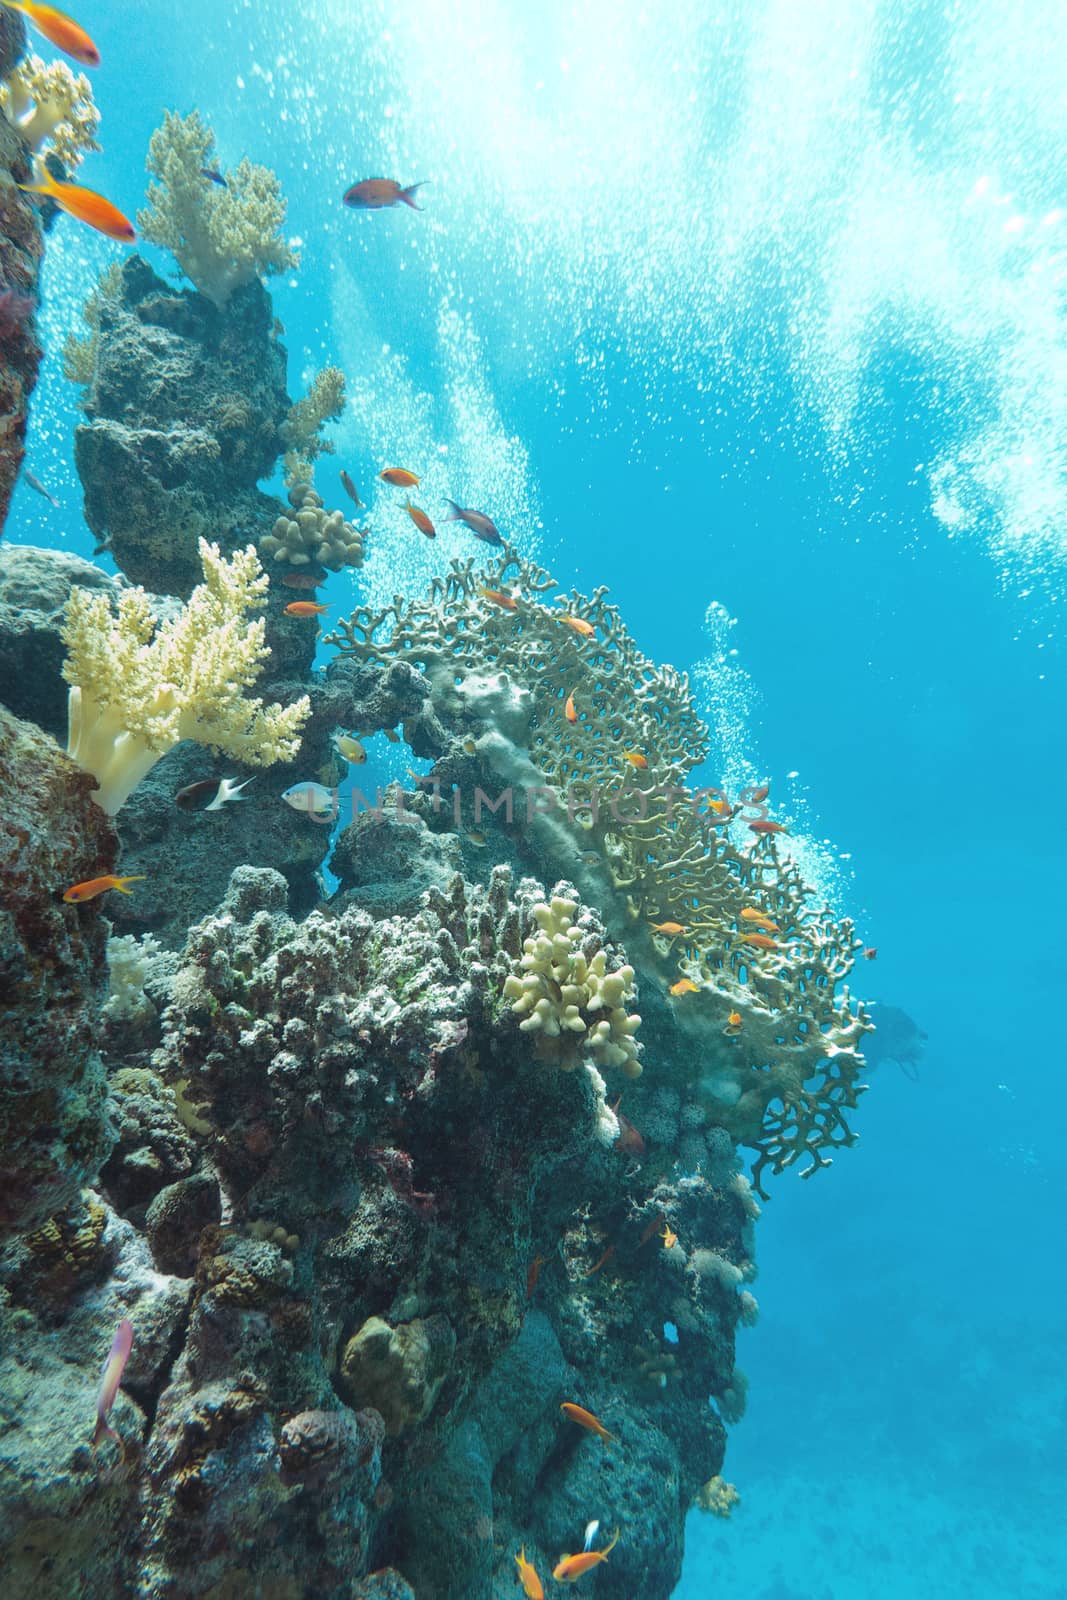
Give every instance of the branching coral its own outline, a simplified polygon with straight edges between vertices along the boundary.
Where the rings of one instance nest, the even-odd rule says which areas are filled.
[[[137,224],[148,241],[169,250],[194,286],[222,309],[235,288],[255,278],[288,271],[299,264],[299,255],[281,235],[287,209],[275,173],[244,158],[227,176],[224,188],[203,179],[202,171],[216,166],[215,136],[195,112],[184,118],[168,111],[150,141],[147,169],[160,181],[148,185],[148,206],[138,212]]]
[[[81,315],[90,332],[81,338],[72,331],[67,333],[62,352],[64,375],[71,381],[86,387],[92,382],[95,371],[101,307],[106,299],[117,297],[121,293],[122,273],[120,263],[112,262],[101,273],[96,286],[90,293],[81,309]]]
[[[258,543],[262,553],[274,560],[299,565],[317,562],[332,571],[361,566],[364,558],[363,532],[345,520],[341,511],[325,512],[322,500],[309,482],[297,482],[289,489],[288,498],[293,511],[291,516],[282,515],[276,520],[271,534],[263,536]]]
[[[457,561],[424,599],[399,599],[380,613],[359,607],[329,640],[360,660],[404,659],[423,668],[433,688],[435,712],[444,723],[466,733],[482,722],[478,752],[501,781],[543,785],[555,795],[558,848],[597,861],[603,887],[620,895],[639,932],[643,958],[666,984],[685,976],[696,990],[677,1005],[678,1027],[690,1037],[695,1086],[714,1121],[756,1150],[755,1179],[807,1157],[805,1176],[828,1162],[827,1151],[854,1141],[845,1116],[861,1094],[859,1044],[870,1023],[844,987],[858,945],[851,923],[810,907],[811,891],[771,837],[739,847],[684,782],[708,751],[708,734],[695,709],[685,675],[653,663],[639,651],[603,590],[546,599],[556,585],[548,574],[507,548],[484,568]],[[504,593],[511,603],[503,607],[491,597]]]
[[[311,462],[321,454],[334,452],[334,444],[320,437],[320,430],[327,421],[334,420],[343,413],[345,402],[345,379],[342,370],[335,366],[327,366],[315,375],[308,393],[291,407],[282,430],[288,449],[296,458]]]
[[[54,61],[47,64],[35,54],[22,59],[0,89],[0,108],[33,153],[39,154],[47,144],[69,174],[75,170],[85,155],[101,148],[96,139],[99,117],[88,78],[83,74],[75,75],[65,63]]]
[[[256,767],[294,759],[311,703],[305,695],[289,706],[264,706],[261,699],[246,697],[270,652],[264,641],[264,619],[248,620],[249,611],[263,604],[268,581],[251,546],[224,561],[216,546],[199,541],[204,578],[180,613],[157,628],[146,593],[138,587],[122,591],[114,618],[106,596],[75,587],[69,601],[63,637],[69,652],[63,675],[70,686],[68,754],[97,780],[96,802],[113,816],[160,757],[182,739],[190,739]]]
[[[634,970],[624,965],[609,974],[603,948],[587,958],[582,949],[583,929],[575,924],[579,909],[577,901],[559,895],[531,909],[538,931],[526,938],[519,973],[507,977],[502,992],[512,1003],[512,1011],[522,1016],[519,1029],[536,1035],[541,1049],[569,1071],[587,1054],[601,1066],[619,1066],[629,1078],[641,1075],[635,1034],[641,1018],[627,1013],[624,1002],[634,996]]]

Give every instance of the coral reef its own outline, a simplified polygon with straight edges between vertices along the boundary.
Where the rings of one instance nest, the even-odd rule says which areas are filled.
[[[316,373],[308,393],[290,408],[282,429],[287,448],[298,462],[312,463],[321,454],[334,452],[334,445],[321,437],[321,429],[327,421],[334,420],[342,414],[345,403],[345,381],[343,372],[337,366],[329,366]]]
[[[68,753],[97,780],[96,804],[113,816],[160,757],[182,739],[190,739],[257,767],[293,759],[299,746],[299,732],[311,709],[306,695],[286,707],[246,696],[268,656],[263,619],[248,620],[247,612],[262,604],[267,582],[252,548],[224,562],[217,548],[200,541],[204,580],[177,617],[157,627],[146,592],[135,588],[121,593],[115,618],[104,595],[73,589],[62,636],[70,651],[63,675],[71,686]]]
[[[862,1092],[859,1044],[870,1024],[845,985],[858,945],[851,924],[814,907],[800,873],[768,835],[743,846],[685,785],[686,776],[704,759],[708,741],[683,676],[642,656],[604,592],[547,598],[556,585],[548,574],[506,548],[484,568],[457,561],[424,599],[399,599],[378,613],[361,606],[329,639],[363,664],[401,659],[422,669],[431,689],[431,706],[419,721],[420,753],[434,756],[435,799],[424,795],[412,807],[434,823],[441,786],[489,790],[511,821],[516,790],[527,822],[507,843],[537,871],[572,873],[578,885],[626,923],[637,966],[659,980],[653,1001],[670,1056],[688,1058],[688,1084],[717,1124],[755,1150],[754,1181],[805,1159],[804,1177],[829,1163],[831,1150],[855,1141],[846,1117]],[[685,979],[693,992],[668,1008],[666,986]],[[775,929],[774,936],[755,931],[746,916]]]
[[[73,330],[67,333],[63,348],[63,362],[64,374],[69,380],[86,388],[92,383],[98,360],[101,309],[105,300],[120,298],[123,286],[122,265],[118,262],[111,262],[100,273],[96,287],[91,291],[82,307],[81,316],[89,331],[80,338]]]
[[[95,137],[100,119],[86,74],[76,74],[62,61],[46,63],[35,54],[21,60],[0,86],[0,112],[16,130],[29,151],[38,156],[46,149],[58,159],[67,175],[72,175],[86,154],[101,149]]]
[[[112,868],[117,847],[110,822],[89,797],[91,782],[37,728],[0,710],[0,853],[5,897],[0,913],[0,994],[4,1015],[4,1040],[0,1058],[0,1240],[13,1230],[33,1230],[76,1198],[107,1152],[110,1136],[105,1110],[105,1082],[96,1044],[95,995],[104,983],[105,931],[93,907],[64,905],[59,897],[68,886]]]
[[[31,181],[27,147],[6,117],[0,116],[0,532],[6,520],[11,494],[23,462],[29,398],[35,385],[42,352],[34,324],[39,266],[43,252],[43,240],[36,210],[16,185]],[[0,81],[9,78],[25,45],[25,30],[21,16],[0,6]]]
[[[205,536],[229,554],[270,531],[282,507],[256,485],[271,474],[282,447],[280,430],[290,405],[285,389],[285,352],[273,336],[270,301],[259,282],[234,290],[223,312],[191,291],[175,291],[134,254],[124,261],[119,277],[108,276],[87,305],[88,337],[68,349],[68,366],[85,390],[82,401],[87,420],[75,430],[75,463],[84,487],[86,521],[126,576],[155,590],[186,596],[198,579],[197,544]]]
[[[277,520],[271,532],[259,539],[259,549],[268,560],[300,567],[313,562],[335,573],[346,567],[361,567],[364,557],[364,533],[346,520],[340,511],[325,512],[321,498],[310,483],[294,483],[287,493],[292,515],[283,513]]]
[[[225,187],[205,181],[203,171],[217,167],[214,135],[195,111],[186,118],[167,111],[162,126],[151,136],[147,167],[157,181],[148,184],[148,205],[137,213],[137,224],[147,241],[170,251],[189,280],[221,311],[235,290],[260,278],[295,269],[300,259],[281,234],[287,209],[275,174],[245,158],[227,174]]]

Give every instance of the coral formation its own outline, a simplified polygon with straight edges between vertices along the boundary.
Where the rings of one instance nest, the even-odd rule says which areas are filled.
[[[334,445],[321,437],[321,429],[327,421],[334,420],[342,414],[345,403],[345,379],[342,370],[335,366],[329,366],[316,373],[308,393],[290,408],[282,429],[287,448],[298,462],[312,463],[320,454],[334,452]]]
[[[361,566],[364,558],[364,534],[345,519],[341,511],[325,512],[321,498],[310,483],[294,483],[287,493],[292,515],[281,514],[271,532],[259,540],[259,550],[271,560],[297,566],[314,562],[331,571]]]
[[[99,916],[86,908],[63,905],[58,892],[92,875],[112,869],[116,844],[110,823],[89,797],[90,783],[40,730],[0,710],[0,858],[5,898],[0,913],[0,996],[4,1013],[4,1037],[0,1060],[0,1239],[16,1229],[33,1230],[77,1198],[105,1155],[110,1141],[103,1072],[96,1046],[95,996],[104,979],[105,934]]]
[[[234,291],[223,312],[192,291],[178,291],[158,277],[138,255],[131,255],[116,274],[106,276],[87,308],[89,335],[69,351],[74,379],[87,385],[80,401],[87,417],[75,430],[75,463],[84,487],[86,521],[127,577],[158,592],[187,595],[198,579],[197,539],[205,536],[229,554],[270,530],[281,509],[277,501],[259,490],[257,482],[270,476],[282,446],[280,430],[290,404],[285,388],[285,352],[273,336],[270,299],[255,280]]]
[[[370,1405],[381,1415],[388,1435],[394,1436],[426,1418],[432,1410],[455,1352],[456,1338],[447,1318],[439,1314],[426,1319],[417,1318],[393,1328],[382,1317],[370,1316],[347,1342],[341,1355],[338,1380],[349,1402],[356,1407]]]
[[[247,612],[263,603],[267,580],[251,547],[225,562],[216,547],[200,541],[204,580],[177,617],[157,627],[146,593],[138,588],[122,591],[115,618],[105,597],[75,588],[69,601],[63,637],[70,651],[63,675],[71,686],[68,753],[97,780],[96,804],[113,816],[160,757],[182,739],[191,739],[255,766],[293,759],[299,746],[299,732],[311,709],[306,695],[288,706],[270,705],[244,694],[255,682],[267,656],[262,619],[248,620]]]
[[[578,884],[633,923],[639,964],[664,986],[684,977],[694,993],[663,1017],[690,1062],[690,1093],[701,1098],[714,1122],[755,1150],[754,1181],[806,1158],[805,1176],[829,1163],[831,1150],[855,1142],[846,1115],[861,1094],[859,1044],[870,1023],[845,986],[858,944],[851,925],[809,905],[811,894],[795,864],[782,856],[771,836],[742,848],[684,783],[707,751],[707,732],[697,716],[684,674],[655,665],[640,653],[604,592],[546,599],[556,586],[548,574],[507,548],[479,571],[471,561],[455,562],[424,599],[401,599],[379,612],[359,607],[329,640],[361,663],[402,659],[423,669],[431,688],[433,719],[422,718],[426,753],[439,757],[431,777],[437,784],[493,782],[526,790],[526,829],[516,848],[533,847],[549,871],[568,866]],[[775,937],[755,946],[745,911],[775,926]],[[577,711],[577,724],[564,715],[568,699]],[[503,592],[512,604],[503,608],[491,597]]]
[[[43,250],[42,233],[36,210],[17,185],[31,181],[27,150],[19,134],[6,118],[0,115],[0,531],[6,519],[11,494],[23,462],[28,405],[42,356],[34,322],[38,272]],[[6,7],[0,7],[0,81],[9,77],[25,45],[25,31],[21,17]]]
[[[69,380],[87,388],[92,383],[97,363],[101,311],[104,300],[119,298],[122,290],[122,268],[118,262],[111,262],[101,272],[96,286],[90,293],[81,309],[81,316],[90,332],[80,337],[72,331],[67,332],[63,347],[63,362],[64,374]]]
[[[166,111],[162,126],[151,136],[147,166],[154,179],[147,191],[148,205],[137,214],[138,227],[149,242],[170,251],[189,280],[221,310],[235,290],[255,279],[291,270],[299,265],[299,255],[281,235],[287,209],[275,174],[245,158],[227,174],[224,188],[204,181],[203,170],[216,168],[215,136],[195,111],[186,118]]]
[[[46,147],[61,162],[68,177],[74,172],[86,154],[100,149],[96,134],[100,118],[93,97],[89,80],[83,72],[75,75],[65,63],[56,60],[46,64],[40,57],[31,54],[22,60],[0,85],[0,110],[32,153],[38,156]]]

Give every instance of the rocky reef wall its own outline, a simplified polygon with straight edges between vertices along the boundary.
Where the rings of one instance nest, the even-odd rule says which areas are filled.
[[[29,400],[36,383],[42,352],[35,328],[39,268],[43,251],[42,233],[33,207],[16,185],[30,180],[30,169],[23,143],[5,118],[0,115],[0,534],[6,521],[11,495],[23,462]],[[5,77],[24,50],[25,30],[22,18],[5,7],[0,9],[0,81]]]

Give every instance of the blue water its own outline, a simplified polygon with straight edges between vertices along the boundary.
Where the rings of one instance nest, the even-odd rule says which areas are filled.
[[[1067,673],[1060,621],[1067,543],[1067,349],[1064,314],[1067,26],[1061,4],[739,0],[638,10],[599,3],[258,3],[95,0],[89,22],[105,59],[94,78],[105,149],[81,173],[131,214],[142,201],[146,143],[164,108],[202,111],[227,166],[245,154],[278,170],[303,266],[271,286],[290,352],[291,393],[328,359],[345,367],[354,403],[333,434],[358,482],[385,456],[433,462],[427,488],[491,510],[502,530],[569,584],[608,584],[645,653],[693,670],[719,741],[707,780],[755,770],[770,777],[810,874],[878,951],[854,987],[911,1013],[931,1035],[917,1082],[884,1064],[855,1121],[862,1140],[810,1183],[779,1178],[758,1229],[760,1325],[740,1337],[739,1360],[751,1378],[749,1414],[732,1432],[726,1470],[743,1500],[729,1524],[692,1515],[680,1596],[820,1600],[1067,1595],[1064,1218],[1063,1043]],[[70,449],[76,396],[60,370],[61,337],[114,247],[61,218],[48,243],[45,326],[51,345],[34,409],[29,465],[64,503],[59,513],[20,487],[8,536],[91,554]],[[330,579],[331,602],[419,587],[461,544],[415,542],[398,524],[357,580]],[[357,216],[339,204],[348,183],[378,173],[427,182],[424,211]]]

